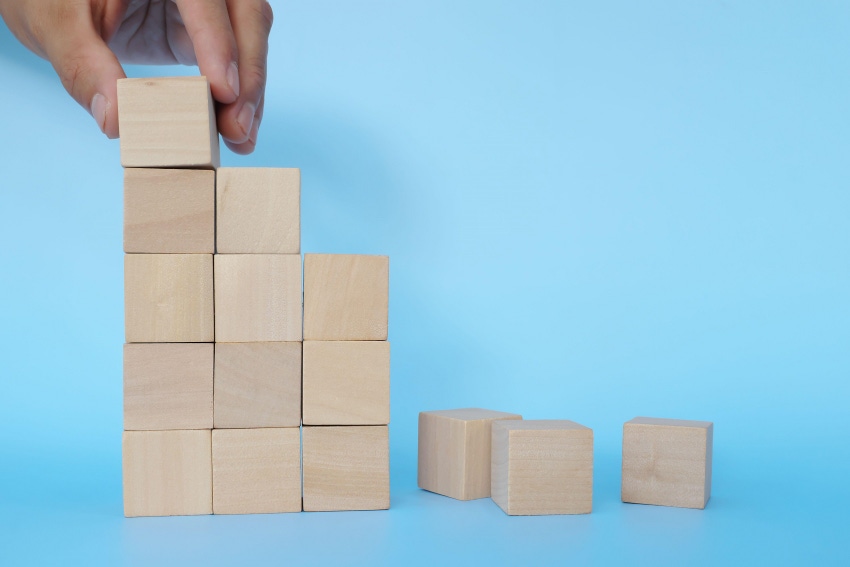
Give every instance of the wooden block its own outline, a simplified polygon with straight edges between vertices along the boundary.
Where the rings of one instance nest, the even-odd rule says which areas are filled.
[[[568,420],[525,420],[521,421],[495,421],[492,427],[492,498],[508,515],[590,514],[592,508],[593,468],[593,430]]]
[[[419,417],[418,450],[418,486],[426,490],[461,500],[471,500],[490,496],[491,484],[491,424],[496,420],[522,420],[521,415],[477,408],[420,412]]]
[[[216,186],[217,244],[217,253],[238,254],[300,254],[300,170],[295,168],[220,168],[217,172]]]
[[[199,515],[212,513],[211,430],[129,431],[123,433],[123,477],[124,511],[126,517],[145,516]]]
[[[125,254],[125,322],[126,342],[214,342],[213,294],[213,256],[206,254]]]
[[[212,432],[213,492],[213,508],[215,514],[240,514],[300,512],[302,507],[301,488],[300,430],[296,428],[216,429]]]
[[[215,321],[217,342],[274,342],[302,340],[301,263],[300,255],[215,255]]]
[[[368,510],[388,509],[390,504],[389,485],[389,443],[387,426],[360,426],[342,427],[333,426],[329,427],[303,427],[303,510],[308,511]]]
[[[302,350],[300,342],[259,342],[255,343],[217,343],[215,350],[215,428],[299,427],[301,423],[301,406]]]
[[[305,254],[304,263],[304,340],[387,340],[388,310],[389,261],[388,256]]]
[[[213,253],[215,242],[215,172],[203,170],[151,169],[129,168],[124,171],[124,251],[128,253]]]
[[[124,345],[124,430],[212,429],[213,423],[213,343],[145,343]]]
[[[303,348],[303,417],[305,425],[387,425],[390,418],[390,343],[383,341],[305,341]]]
[[[180,167],[200,169],[213,169],[219,166],[219,143],[214,104],[206,77],[169,77],[165,78],[122,79],[117,84],[119,117],[121,164],[125,167],[152,167],[157,168]]]
[[[712,422],[638,417],[625,423],[623,433],[622,498],[623,502],[704,509],[710,497],[711,485],[713,427]]]

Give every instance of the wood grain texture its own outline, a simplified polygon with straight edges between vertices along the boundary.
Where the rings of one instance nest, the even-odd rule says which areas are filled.
[[[211,430],[194,430],[188,431],[172,430],[168,431],[128,431],[123,433],[123,478],[124,512],[126,517],[143,516],[199,515],[212,513],[212,481]]]
[[[333,427],[303,427],[303,510],[308,511],[366,510],[388,509],[390,504],[389,483],[389,443],[387,426],[365,426]]]
[[[117,86],[119,118],[121,165],[125,167],[146,167],[159,168],[178,167],[211,169],[219,166],[219,143],[214,106],[208,81],[205,77],[169,77],[164,78],[120,79]]]
[[[375,340],[387,340],[389,268],[388,256],[305,254],[304,261],[304,340],[352,340],[356,341]]]
[[[623,502],[704,509],[711,494],[713,422],[638,417],[624,424],[623,441],[622,498]]]
[[[390,344],[385,341],[305,341],[303,345],[303,421],[305,425],[387,425],[390,418]]]
[[[216,181],[217,252],[231,254],[300,254],[300,170],[293,168],[219,168]]]
[[[592,508],[593,476],[593,430],[569,420],[525,420],[521,421],[495,421],[492,426],[492,498],[508,515],[590,514]]]
[[[215,514],[242,514],[300,512],[302,507],[301,488],[300,429],[295,428],[224,429],[216,429],[212,431],[213,509]]]
[[[213,254],[215,245],[215,172],[204,170],[156,169],[129,168],[124,171],[124,251],[128,253],[160,253]]]
[[[212,255],[204,254],[125,254],[125,322],[126,342],[214,342],[213,294],[213,264]]]
[[[213,423],[213,343],[139,343],[124,345],[124,430],[212,429]]]
[[[426,490],[461,500],[469,500],[491,496],[491,424],[496,420],[522,420],[521,415],[477,408],[460,409],[420,412],[419,417],[418,446],[418,486]]]
[[[215,428],[246,428],[299,427],[301,422],[302,347],[300,342],[259,342],[255,343],[217,343],[215,350]]]

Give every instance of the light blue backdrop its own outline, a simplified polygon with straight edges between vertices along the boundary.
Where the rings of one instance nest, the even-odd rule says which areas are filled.
[[[122,177],[117,143],[102,139],[92,120],[65,95],[48,65],[20,48],[6,29],[0,30],[0,145],[0,564],[401,564],[557,564],[847,564],[850,457],[847,423],[850,379],[850,158],[850,8],[846,2],[669,1],[665,2],[277,2],[266,107],[258,151],[247,159],[225,152],[223,164],[302,167],[304,251],[386,254],[391,256],[392,426],[392,509],[388,512],[124,520],[121,514]],[[595,429],[594,514],[580,517],[508,518],[489,500],[461,503],[416,489],[416,421],[418,411],[469,406],[519,412],[528,418],[568,418]],[[619,503],[621,423],[637,415],[715,421],[714,495],[705,512]],[[130,69],[133,76],[192,72],[186,69]]]

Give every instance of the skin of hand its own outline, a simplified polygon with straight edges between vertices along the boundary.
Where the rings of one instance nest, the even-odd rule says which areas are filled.
[[[126,77],[120,63],[198,65],[200,72],[208,77],[217,108],[218,128],[227,146],[236,153],[247,154],[254,150],[263,112],[267,65],[268,39],[273,20],[272,8],[267,0],[0,0],[0,15],[17,38],[34,53],[50,61],[70,95],[92,114],[101,130],[110,138],[118,138],[117,80]]]

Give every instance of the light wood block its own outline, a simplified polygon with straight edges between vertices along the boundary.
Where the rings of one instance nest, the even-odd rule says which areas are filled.
[[[216,181],[217,252],[231,254],[300,254],[300,170],[295,168],[219,168]]]
[[[213,253],[215,244],[215,172],[203,170],[155,169],[127,168],[124,173],[124,251],[128,253]]]
[[[215,333],[217,342],[285,342],[302,340],[301,261],[300,255],[215,255]]]
[[[389,443],[387,426],[364,426],[332,427],[303,427],[303,510],[308,511],[370,510],[388,509],[390,504],[389,485]]]
[[[212,429],[213,423],[213,343],[145,343],[124,345],[124,430]]]
[[[508,515],[590,514],[592,508],[593,476],[593,430],[568,420],[524,420],[520,421],[495,421],[492,428],[492,498]]]
[[[491,424],[496,420],[522,420],[521,415],[477,408],[458,409],[420,412],[419,417],[418,448],[418,486],[423,489],[460,500],[471,500],[490,496],[491,484]]]
[[[212,255],[156,254],[125,254],[125,322],[126,342],[214,342],[213,294],[213,266]]]
[[[374,340],[381,341],[387,339],[388,311],[389,261],[388,256],[305,254],[304,261],[304,340]]]
[[[220,159],[219,142],[214,106],[208,81],[205,77],[169,77],[163,78],[122,79],[117,84],[119,119],[121,164],[125,167],[150,167],[159,168],[180,167],[200,169],[210,169],[218,167]]]
[[[213,507],[215,514],[240,514],[300,512],[302,507],[301,488],[300,430],[296,428],[216,429],[212,431]]]
[[[302,348],[300,342],[260,342],[254,343],[217,343],[215,349],[215,419],[215,428],[245,428],[298,427],[301,423]]]
[[[212,513],[212,481],[211,430],[129,431],[123,433],[123,478],[124,512],[126,517],[145,516],[199,515]]]
[[[390,343],[383,341],[305,341],[303,348],[303,419],[305,425],[387,425],[390,418]]]
[[[704,509],[709,499],[711,491],[713,428],[712,422],[638,417],[624,424],[623,440],[622,497],[623,502]]]

